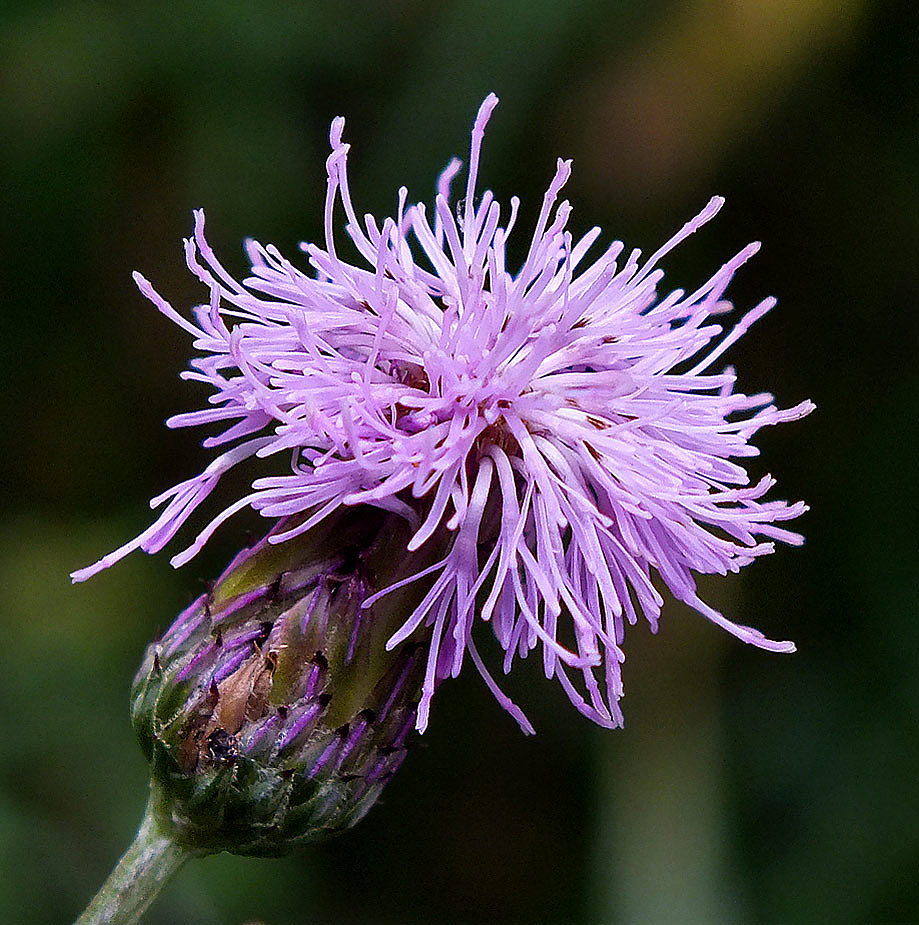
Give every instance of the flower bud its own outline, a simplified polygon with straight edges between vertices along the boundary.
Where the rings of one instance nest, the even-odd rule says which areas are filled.
[[[370,595],[402,578],[406,558],[391,555],[407,539],[403,520],[372,508],[359,507],[309,530],[303,537],[275,545],[267,538],[238,555],[210,590],[183,612],[161,639],[149,646],[132,690],[132,720],[152,769],[152,805],[160,825],[176,843],[197,852],[226,851],[248,855],[276,855],[344,831],[364,816],[403,760],[415,724],[426,659],[427,637],[423,634],[387,652],[386,641],[416,604],[413,591],[399,590],[366,609],[361,605]]]

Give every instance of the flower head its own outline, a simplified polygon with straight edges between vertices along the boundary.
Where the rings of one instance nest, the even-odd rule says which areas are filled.
[[[189,562],[223,521],[246,506],[279,523],[268,542],[282,543],[308,531],[340,508],[368,505],[401,515],[413,532],[400,556],[425,548],[430,553],[415,573],[363,600],[365,610],[398,586],[422,580],[427,591],[386,645],[393,649],[424,626],[430,639],[418,722],[423,730],[438,680],[458,674],[467,654],[497,697],[528,731],[530,723],[497,687],[472,639],[475,622],[490,621],[509,670],[515,657],[541,646],[545,675],[557,678],[577,709],[603,726],[619,726],[624,627],[642,615],[655,629],[663,600],[652,579],[655,572],[675,596],[744,641],[775,651],[793,651],[792,642],[772,642],[754,629],[733,623],[699,598],[692,573],[734,573],[781,542],[800,544],[802,537],[777,525],[806,511],[805,504],[762,499],[775,482],[769,475],[752,486],[741,460],[758,452],[749,441],[760,427],[804,417],[811,402],[780,411],[769,394],[738,394],[733,369],[710,371],[725,351],[775,303],[767,298],[726,331],[716,319],[732,308],[722,297],[733,274],[760,246],[748,245],[695,291],[659,294],[661,258],[716,214],[724,201],[717,197],[647,260],[615,241],[589,265],[584,258],[601,233],[596,227],[576,242],[566,227],[572,207],[557,198],[570,173],[570,161],[559,160],[519,271],[506,268],[506,243],[519,211],[515,197],[506,216],[490,191],[476,192],[483,131],[498,98],[490,94],[475,119],[464,197],[451,208],[451,184],[462,164],[454,159],[440,177],[432,217],[400,188],[395,218],[359,220],[349,192],[343,118],[332,121],[323,246],[303,244],[314,274],[295,269],[274,247],[247,242],[252,275],[240,284],[223,268],[205,240],[203,212],[196,212],[194,236],[184,243],[189,269],[209,288],[210,298],[187,320],[135,273],[138,287],[165,315],[193,336],[197,356],[184,376],[210,386],[209,408],[171,417],[169,427],[217,423],[230,425],[203,445],[220,450],[204,471],[151,501],[165,510],[142,535],[72,577],[81,581],[138,548],[153,553],[164,547],[231,468],[249,462],[274,468],[253,479],[251,492],[224,509],[172,563]],[[347,233],[366,265],[353,265],[338,255],[333,230],[337,205],[344,209]]]

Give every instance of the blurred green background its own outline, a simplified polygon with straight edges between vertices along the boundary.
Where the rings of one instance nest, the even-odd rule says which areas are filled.
[[[3,349],[3,507],[0,522],[0,922],[62,923],[75,917],[128,843],[143,808],[146,772],[127,720],[127,690],[144,646],[229,558],[243,526],[224,528],[201,558],[177,574],[164,557],[138,556],[76,589],[66,576],[147,526],[146,499],[200,467],[199,435],[162,428],[168,414],[197,407],[200,395],[176,378],[188,359],[188,341],[134,290],[129,273],[137,267],[179,308],[203,298],[184,269],[181,248],[195,206],[207,208],[210,241],[235,273],[245,272],[240,240],[250,234],[294,256],[300,239],[319,239],[329,119],[346,114],[357,208],[389,215],[400,183],[430,201],[436,174],[455,152],[464,156],[474,112],[489,89],[503,99],[486,136],[482,178],[504,200],[518,192],[531,225],[558,155],[573,157],[574,230],[601,224],[607,236],[651,251],[717,192],[728,198],[720,217],[666,260],[669,284],[694,286],[752,238],[765,248],[735,279],[732,296],[741,308],[773,293],[780,303],[731,354],[745,391],[773,390],[783,406],[813,397],[816,415],[761,436],[754,472],[774,471],[782,497],[809,500],[804,550],[784,549],[733,579],[705,583],[704,592],[737,619],[800,645],[794,657],[751,650],[676,605],[667,608],[658,637],[638,626],[627,639],[625,731],[603,732],[576,715],[534,662],[508,685],[537,725],[538,736],[525,739],[472,673],[439,691],[430,730],[365,823],[337,841],[280,862],[216,857],[188,865],[149,914],[149,923],[835,923],[916,922],[919,902],[919,578],[916,567],[919,226],[919,96],[916,4],[841,0],[620,0],[344,0],[291,0],[261,4],[8,0],[0,14]]]

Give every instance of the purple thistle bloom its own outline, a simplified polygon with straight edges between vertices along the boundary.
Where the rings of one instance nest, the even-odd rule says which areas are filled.
[[[505,224],[492,192],[475,193],[485,125],[498,101],[492,93],[475,118],[465,195],[453,213],[449,189],[462,164],[454,159],[439,178],[433,219],[400,188],[396,218],[359,220],[349,193],[342,117],[332,121],[323,246],[302,244],[316,275],[298,271],[273,247],[246,242],[253,274],[240,285],[222,267],[204,238],[204,212],[196,211],[194,237],[185,241],[186,263],[211,293],[189,322],[135,273],[140,291],[193,338],[197,356],[184,376],[213,388],[208,408],[170,418],[169,427],[228,422],[229,428],[203,445],[224,448],[202,472],[151,501],[165,510],[146,532],[72,578],[82,581],[138,548],[153,554],[168,543],[230,468],[253,458],[290,458],[290,470],[255,478],[251,491],[214,518],[172,563],[177,567],[193,558],[221,523],[247,505],[283,525],[268,541],[276,544],[309,530],[342,506],[371,505],[401,514],[415,530],[407,552],[435,542],[440,560],[400,584],[426,578],[431,588],[387,644],[392,649],[424,624],[432,636],[417,727],[424,730],[436,683],[459,672],[467,653],[495,695],[527,732],[532,726],[489,675],[473,641],[474,620],[489,621],[506,655],[503,670],[541,644],[546,677],[556,677],[579,712],[605,727],[619,726],[624,626],[643,615],[655,630],[663,601],[651,578],[655,570],[673,595],[742,640],[772,651],[791,652],[795,647],[730,621],[698,597],[692,573],[731,573],[774,549],[773,540],[799,545],[803,537],[776,525],[808,510],[804,504],[762,500],[775,481],[768,475],[752,486],[739,459],[759,452],[749,441],[760,427],[801,418],[815,407],[809,401],[781,411],[768,394],[736,394],[734,370],[707,371],[776,301],[766,298],[727,332],[713,319],[732,309],[722,296],[735,271],[760,247],[751,243],[694,292],[659,295],[660,259],[717,213],[724,201],[717,197],[646,261],[616,242],[584,269],[584,257],[601,232],[596,227],[575,243],[566,226],[572,207],[556,200],[570,173],[570,161],[559,160],[519,272],[507,271],[504,251],[520,205],[513,197]],[[367,266],[355,266],[338,257],[332,228],[338,201],[345,211],[347,233]],[[364,601],[365,608],[400,585],[392,585]]]

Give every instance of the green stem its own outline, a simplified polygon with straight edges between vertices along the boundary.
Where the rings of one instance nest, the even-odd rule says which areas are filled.
[[[144,817],[132,844],[121,858],[108,878],[81,916],[76,921],[75,925],[125,925],[137,922],[168,881],[195,852],[179,846],[163,834],[154,817],[151,800],[147,806]]]

